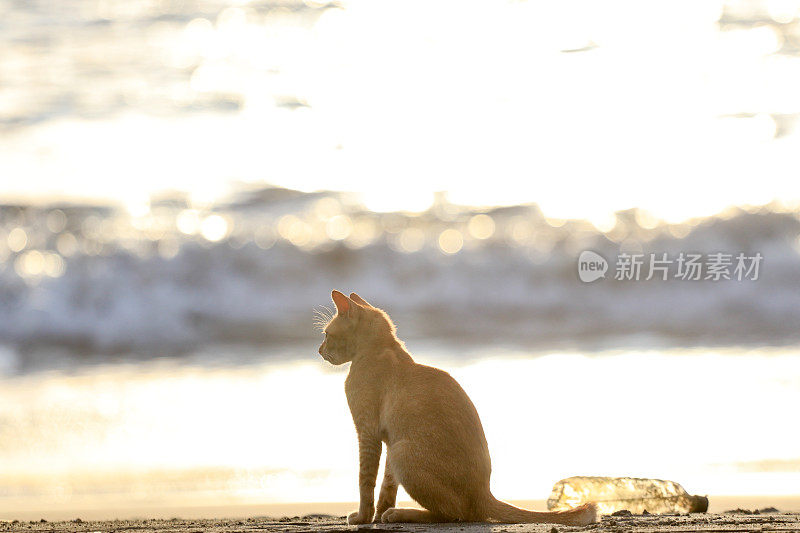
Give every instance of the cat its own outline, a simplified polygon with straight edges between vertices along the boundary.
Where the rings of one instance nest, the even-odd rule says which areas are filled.
[[[490,492],[491,462],[486,438],[476,409],[465,392],[449,374],[436,368],[416,363],[396,335],[395,326],[387,314],[353,293],[348,297],[335,289],[331,295],[336,308],[336,315],[320,324],[325,336],[318,353],[332,365],[351,364],[345,383],[346,395],[355,426],[359,445],[359,477],[360,499],[359,509],[348,516],[348,524],[363,524],[371,522],[455,522],[554,523],[569,525],[586,525],[597,521],[597,508],[591,503],[566,511],[538,512],[522,509],[496,499]],[[400,484],[425,510],[395,507],[397,490]],[[387,449],[384,476],[376,506],[374,492],[383,443]]]

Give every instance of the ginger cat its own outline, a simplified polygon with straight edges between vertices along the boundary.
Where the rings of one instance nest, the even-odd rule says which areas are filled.
[[[492,521],[511,523],[555,523],[569,525],[586,525],[597,521],[595,504],[587,504],[568,511],[538,512],[522,509],[496,499],[490,492],[491,465],[488,447],[477,411],[465,392],[449,374],[441,370],[415,363],[395,333],[395,327],[387,314],[371,305],[354,293],[348,297],[334,289],[332,296],[337,313],[324,327],[325,338],[319,349],[320,356],[333,365],[352,362],[344,387],[358,436],[360,503],[359,510],[349,515],[348,524],[376,522],[417,522]],[[396,493],[400,484],[426,510],[395,508]],[[387,446],[385,473],[376,507],[374,503],[374,491],[383,443]]]

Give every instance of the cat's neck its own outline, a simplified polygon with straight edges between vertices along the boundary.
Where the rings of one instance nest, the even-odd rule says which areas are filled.
[[[388,339],[383,339],[379,342],[370,343],[359,347],[358,354],[353,360],[353,366],[358,366],[374,364],[387,364],[410,363],[414,362],[411,356],[405,348],[404,343],[395,337]]]

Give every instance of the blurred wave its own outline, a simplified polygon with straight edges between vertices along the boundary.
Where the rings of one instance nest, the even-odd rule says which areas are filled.
[[[277,188],[246,189],[226,203],[205,210],[193,208],[179,196],[157,199],[137,212],[108,207],[7,205],[0,208],[0,342],[23,354],[45,346],[87,353],[137,352],[170,353],[190,351],[215,342],[259,345],[311,344],[318,334],[311,325],[313,307],[328,304],[330,289],[354,290],[395,317],[402,338],[543,348],[562,347],[604,348],[646,344],[684,345],[785,344],[797,341],[800,328],[800,255],[798,251],[799,214],[770,206],[729,210],[717,216],[666,225],[637,209],[618,213],[601,229],[583,220],[548,220],[533,204],[484,210],[451,204],[443,196],[427,213],[371,213],[344,193],[305,193]],[[684,281],[675,279],[625,282],[607,279],[584,285],[577,277],[577,256],[588,248],[611,260],[619,252],[761,253],[764,258],[758,280]]]

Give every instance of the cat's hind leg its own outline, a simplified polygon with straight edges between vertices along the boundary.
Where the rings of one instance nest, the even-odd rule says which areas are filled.
[[[435,453],[427,453],[424,447],[411,444],[407,441],[401,441],[392,444],[388,451],[395,476],[411,498],[427,511],[421,512],[414,509],[393,509],[399,512],[382,515],[382,521],[444,522],[465,521],[484,521],[487,515],[479,493],[482,488],[470,490],[469,484],[464,482],[464,477],[472,472],[471,468],[444,464]]]
[[[379,523],[385,511],[395,506],[398,484],[392,473],[389,461],[389,455],[387,451],[384,469],[384,476],[379,495],[374,522]]]
[[[446,522],[451,521],[444,517],[427,510],[408,508],[397,508],[393,507],[386,510],[381,517],[381,522],[386,523],[410,522],[419,523],[425,523]]]

